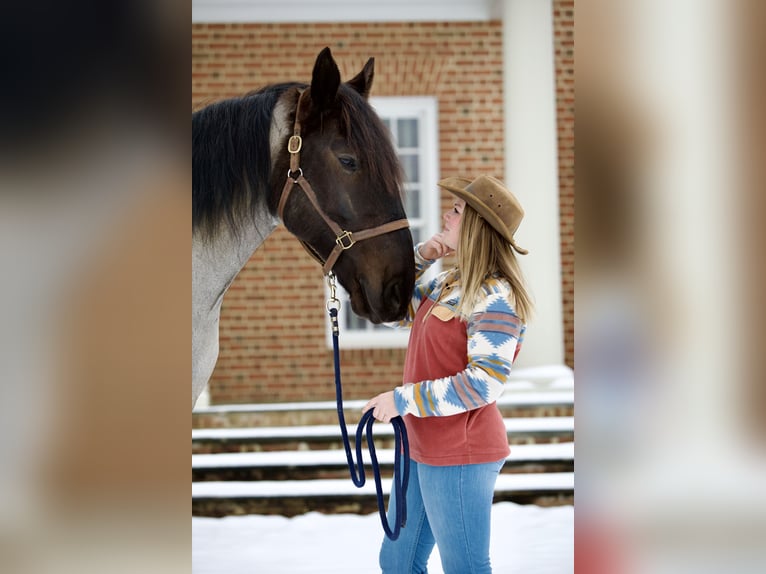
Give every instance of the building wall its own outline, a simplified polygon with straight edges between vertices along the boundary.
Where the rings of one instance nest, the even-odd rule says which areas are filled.
[[[564,324],[565,363],[574,369],[574,219],[575,201],[574,178],[574,27],[574,1],[554,0],[553,4],[554,46],[556,77],[559,185],[561,242],[560,248],[562,269],[562,301]]]
[[[372,93],[376,96],[434,96],[439,99],[440,177],[491,173],[503,179],[502,28],[500,21],[482,22],[347,23],[331,24],[197,24],[192,27],[192,108],[217,99],[238,95],[265,84],[288,80],[309,81],[314,59],[321,48],[329,45],[345,80],[357,73],[370,55],[375,57],[375,78]],[[285,229],[280,226],[254,255],[233,284],[224,301],[221,319],[221,354],[210,384],[211,403],[260,402],[333,399],[334,393],[332,354],[325,344],[325,311],[322,271]],[[342,350],[344,398],[365,398],[399,384],[404,356],[403,349]],[[573,203],[571,175],[571,141],[568,155],[560,160],[570,171],[562,170],[562,187],[566,181],[567,197],[562,196],[562,210]],[[563,84],[559,113],[568,122],[574,110]],[[566,222],[568,239],[562,234],[562,244],[569,240],[569,251],[563,253],[571,262],[572,214]],[[559,56],[557,35],[557,66],[571,66],[571,54]],[[557,18],[556,31],[564,27],[566,14]],[[442,206],[447,207],[450,198],[444,196]],[[571,302],[568,316],[571,327]]]

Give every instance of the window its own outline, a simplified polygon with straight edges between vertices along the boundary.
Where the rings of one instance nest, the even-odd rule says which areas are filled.
[[[428,238],[440,229],[441,216],[440,207],[440,193],[436,185],[439,171],[438,160],[439,146],[436,97],[371,97],[370,102],[391,132],[394,144],[405,173],[404,192],[406,213],[410,223],[410,228],[415,244]],[[346,291],[338,285],[338,298],[342,301],[339,316],[343,348],[385,348],[406,347],[409,332],[371,323],[353,314]],[[441,270],[440,260],[428,272],[430,277]],[[328,321],[326,336],[328,346],[332,346],[332,337]]]

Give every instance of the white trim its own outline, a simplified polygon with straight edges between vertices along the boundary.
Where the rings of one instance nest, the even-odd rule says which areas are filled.
[[[439,177],[439,159],[438,98],[431,96],[400,96],[398,97],[371,97],[370,102],[372,106],[381,117],[416,117],[419,121],[419,139],[420,143],[418,150],[422,158],[420,165],[421,205],[421,216],[417,219],[422,225],[423,235],[427,238],[439,231],[441,214],[440,203],[440,194],[436,185]]]
[[[369,479],[361,488],[357,488],[352,481],[345,479],[290,480],[283,481],[215,482],[192,482],[192,499],[213,498],[249,498],[282,497],[337,496],[349,497],[375,494],[375,482]],[[556,473],[499,474],[494,489],[495,493],[505,493],[547,490],[558,491],[574,490],[574,472],[569,472]],[[383,478],[381,482],[383,494],[390,495],[392,480]]]
[[[379,0],[335,0],[329,1],[305,0],[192,0],[192,23],[255,22],[262,23],[365,22],[420,21],[487,21],[499,18],[499,0],[389,0],[384,2]]]
[[[287,467],[314,467],[318,465],[340,467],[347,466],[347,458],[343,449],[333,449],[329,450],[309,450],[303,451],[289,450],[258,452],[234,452],[192,455],[192,469],[257,468],[265,468],[278,466]],[[511,452],[505,460],[512,463],[539,462],[564,460],[573,462],[575,454],[574,442],[530,444],[512,445]],[[393,465],[395,460],[395,449],[376,449],[376,458],[380,465]]]

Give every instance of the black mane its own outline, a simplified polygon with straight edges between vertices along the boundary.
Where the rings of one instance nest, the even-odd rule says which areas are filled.
[[[223,100],[212,104],[192,114],[192,229],[199,232],[205,237],[214,236],[223,221],[236,233],[247,216],[254,217],[259,201],[268,197],[271,166],[269,135],[272,114],[279,97],[289,88],[306,85],[295,83],[284,83],[268,86],[240,97]]]

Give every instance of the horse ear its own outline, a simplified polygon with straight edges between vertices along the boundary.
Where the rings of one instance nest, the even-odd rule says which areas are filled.
[[[334,103],[340,83],[340,73],[337,65],[333,58],[329,47],[325,47],[319,54],[316,60],[312,74],[311,91],[311,98],[316,107],[320,110],[324,110],[330,108]]]
[[[374,75],[374,58],[370,58],[367,62],[362,70],[352,79],[347,82],[349,85],[365,98],[368,97],[371,89]]]

